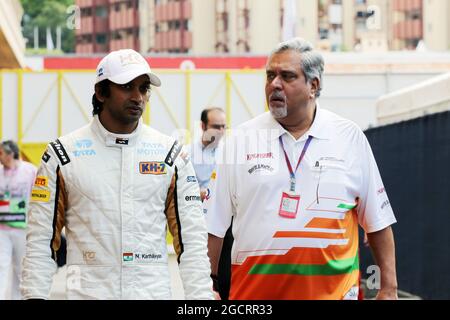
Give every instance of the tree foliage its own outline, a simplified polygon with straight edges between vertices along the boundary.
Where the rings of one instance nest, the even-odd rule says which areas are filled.
[[[74,0],[20,0],[24,9],[24,15],[22,19],[23,34],[27,40],[27,48],[34,48],[34,28],[39,27],[39,47],[44,48],[46,45],[46,31],[47,27],[51,27],[52,38],[56,46],[56,27],[60,26],[62,30],[61,45],[63,52],[74,52],[75,48],[75,30],[68,28],[66,24],[69,14],[66,12],[68,7],[74,4]]]

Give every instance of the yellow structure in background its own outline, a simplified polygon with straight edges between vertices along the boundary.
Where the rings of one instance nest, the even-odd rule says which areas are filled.
[[[65,76],[65,73],[91,73],[91,70],[75,70],[41,71],[41,72],[18,70],[8,70],[7,73],[15,73],[17,78],[17,141],[21,151],[22,158],[33,163],[38,166],[49,141],[35,142],[32,143],[23,141],[30,128],[34,125],[39,114],[48,101],[52,92],[56,87],[57,103],[57,135],[61,136],[63,132],[63,88],[65,88],[78,107],[87,123],[90,119],[71,85]],[[217,74],[224,78],[211,94],[206,105],[212,105],[222,90],[225,92],[225,106],[227,126],[231,126],[232,95],[234,91],[250,117],[254,117],[256,113],[247,101],[238,86],[232,79],[232,74],[262,73],[262,70],[236,70],[230,71],[202,70],[196,71],[188,70],[184,71],[172,70],[159,70],[157,74],[179,74],[184,75],[185,87],[186,92],[185,99],[185,127],[188,131],[192,130],[191,125],[192,103],[192,74]],[[37,107],[31,116],[31,120],[25,124],[23,120],[24,110],[24,103],[23,99],[24,89],[24,75],[28,73],[37,74],[48,73],[57,74],[56,79],[52,81],[48,88],[43,88],[44,96],[40,101],[36,101]],[[182,129],[182,124],[180,118],[175,110],[167,101],[160,89],[153,88],[154,93],[158,98],[171,121],[177,129]],[[4,138],[3,126],[4,115],[3,90],[4,72],[0,70],[0,140]],[[150,125],[152,120],[151,115],[151,98],[143,115],[143,122]],[[167,234],[167,243],[172,245],[173,239],[169,232]],[[183,141],[188,144],[191,141]]]
[[[41,157],[49,141],[35,142],[31,143],[22,141],[29,130],[35,124],[35,120],[46,104],[49,97],[55,88],[57,93],[57,135],[62,136],[63,120],[63,88],[65,88],[79,109],[87,123],[90,119],[71,85],[65,76],[65,73],[91,73],[91,70],[75,70],[41,71],[41,72],[18,70],[8,70],[7,73],[15,73],[17,77],[17,140],[24,158],[37,165],[40,163]],[[185,88],[186,92],[185,99],[185,122],[182,124],[179,117],[174,109],[167,101],[160,89],[153,87],[154,93],[158,98],[171,121],[177,129],[181,129],[183,124],[188,131],[191,132],[192,96],[192,76],[195,74],[214,74],[223,77],[223,79],[212,93],[207,104],[211,105],[223,89],[225,93],[225,106],[227,126],[231,127],[232,93],[236,95],[250,117],[256,116],[255,108],[251,107],[242,92],[232,78],[232,74],[256,74],[262,73],[262,70],[235,70],[231,71],[219,70],[158,70],[158,74],[162,75],[167,74],[175,74],[184,75]],[[24,87],[23,89],[24,75],[28,73],[35,74],[56,73],[57,77],[48,88],[44,88],[45,93],[41,101],[36,101],[37,107],[33,112],[31,119],[27,124],[24,124],[23,117],[24,108],[23,101]],[[3,88],[4,74],[0,70],[0,140],[4,137],[2,125],[4,120],[3,113]],[[151,124],[152,120],[150,116],[151,100],[147,105],[146,111],[144,112],[143,119],[146,124]],[[191,141],[184,141],[185,144]],[[189,140],[190,136],[185,139]]]

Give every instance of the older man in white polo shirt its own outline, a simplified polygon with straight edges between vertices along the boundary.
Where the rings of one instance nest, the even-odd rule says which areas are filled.
[[[217,264],[223,237],[232,217],[234,242],[232,253],[232,274],[230,299],[357,299],[359,291],[358,224],[365,230],[381,273],[381,285],[377,299],[397,299],[394,242],[391,225],[396,222],[371,149],[363,132],[353,123],[319,107],[316,98],[320,95],[324,62],[322,57],[304,40],[297,38],[278,45],[269,57],[266,67],[266,96],[270,111],[245,123],[225,142],[223,158],[217,169],[217,178],[212,190],[212,196],[206,205],[209,240],[208,246],[213,280],[217,272]]]

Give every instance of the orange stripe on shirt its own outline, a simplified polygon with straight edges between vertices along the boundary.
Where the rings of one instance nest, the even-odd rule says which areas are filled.
[[[356,210],[352,210],[347,213],[346,219],[339,221],[343,222],[348,219],[347,224],[343,226],[346,232],[340,235],[350,241],[345,245],[330,245],[325,248],[314,248],[296,247],[292,248],[284,255],[271,254],[263,256],[250,256],[240,265],[232,265],[232,281],[230,295],[230,299],[341,299],[351,287],[358,284],[359,273],[357,269],[350,274],[336,275],[321,275],[307,276],[303,275],[275,274],[266,275],[262,274],[249,274],[252,267],[257,264],[325,264],[331,260],[340,260],[355,257],[358,249],[358,227]],[[290,235],[280,233],[277,235]]]
[[[331,233],[323,232],[291,231],[280,231],[275,233],[273,237],[276,238],[315,238],[334,239],[344,239],[344,233]]]

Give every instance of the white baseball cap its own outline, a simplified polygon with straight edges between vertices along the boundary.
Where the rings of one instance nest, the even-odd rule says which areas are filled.
[[[123,50],[113,51],[103,58],[98,65],[96,71],[96,79],[95,83],[98,83],[106,79],[107,79],[117,84],[125,84],[142,75],[147,74],[149,77],[151,84],[159,87],[161,84],[159,77],[152,73],[149,65],[142,55],[131,49],[121,49]]]

